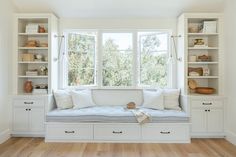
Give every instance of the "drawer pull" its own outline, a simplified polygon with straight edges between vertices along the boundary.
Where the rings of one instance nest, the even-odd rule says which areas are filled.
[[[202,103],[202,105],[212,105],[212,103]]]
[[[164,134],[170,134],[169,130],[168,132],[162,131],[159,133]]]
[[[74,131],[65,131],[66,134],[74,134],[76,132]]]
[[[33,104],[33,102],[24,102],[24,104]]]
[[[116,134],[122,134],[124,132],[120,131],[114,131],[111,133]]]

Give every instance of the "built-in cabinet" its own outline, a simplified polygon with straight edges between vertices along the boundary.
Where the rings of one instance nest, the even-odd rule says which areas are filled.
[[[47,110],[48,103],[50,103],[49,99],[51,99],[52,90],[57,89],[58,85],[58,42],[57,38],[58,32],[58,18],[52,14],[33,14],[29,13],[27,14],[21,13],[19,14],[15,14],[14,19],[14,36],[13,40],[14,50],[13,55],[14,61],[13,76],[13,87],[12,110],[13,115],[12,116],[13,121],[12,124],[12,134],[16,136],[44,136],[45,130],[45,114]]]
[[[45,106],[48,101],[47,100],[47,96],[44,97],[40,96],[20,96],[15,96],[13,99],[13,125],[12,134],[15,135],[19,135],[32,136],[30,135],[39,136],[43,136],[45,128],[44,124],[45,120]]]
[[[224,109],[225,103],[223,97],[222,99],[216,98],[204,98],[204,99],[194,97],[196,98],[191,98],[191,118],[192,126],[191,128],[192,136],[198,137],[205,136],[207,137],[212,136],[224,136]]]
[[[223,95],[224,91],[223,81],[224,79],[223,63],[224,65],[223,36],[223,19],[221,14],[213,13],[187,13],[181,15],[178,19],[178,57],[183,59],[177,63],[178,75],[178,87],[181,88],[182,94],[187,96],[189,104],[191,107],[191,112],[190,116],[191,122],[191,135],[195,137],[222,137],[224,134],[224,125],[225,99]],[[196,89],[199,87],[207,87],[215,89],[212,94],[205,94],[199,93]]]

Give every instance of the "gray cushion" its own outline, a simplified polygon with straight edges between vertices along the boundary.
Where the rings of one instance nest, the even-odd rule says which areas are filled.
[[[56,109],[48,113],[46,117],[46,121],[49,122],[72,122],[70,123],[77,122],[92,122],[113,123],[136,123],[137,121],[135,117],[131,111],[127,110],[122,106],[100,106],[98,107],[92,107],[80,109],[70,109],[62,110]],[[188,122],[189,118],[186,113],[182,111],[170,110],[165,110],[163,111],[144,108],[140,108],[144,111],[150,114],[151,116],[151,121],[152,123],[163,122]]]

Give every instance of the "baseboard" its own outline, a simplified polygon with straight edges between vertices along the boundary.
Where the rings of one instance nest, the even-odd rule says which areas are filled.
[[[232,132],[228,131],[226,133],[226,140],[230,142],[235,145],[236,145],[236,134]]]
[[[0,132],[0,144],[4,143],[6,141],[10,138],[10,131],[8,128],[7,130]]]

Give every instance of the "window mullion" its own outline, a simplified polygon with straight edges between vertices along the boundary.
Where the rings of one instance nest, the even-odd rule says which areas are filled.
[[[132,69],[133,67],[132,71],[132,75],[133,73],[132,78],[132,83],[133,87],[138,87],[138,81],[139,79],[138,70],[139,72],[138,67],[139,69],[138,62],[138,46],[137,37],[137,33],[135,30],[133,33],[133,64]]]
[[[102,86],[102,79],[103,81],[102,72],[103,66],[102,62],[103,64],[102,54],[103,56],[102,51],[102,32],[100,31],[98,31],[97,48],[97,53],[96,62],[97,68],[96,72],[97,78],[96,76],[97,80],[96,78],[97,84],[97,85],[100,89]]]

